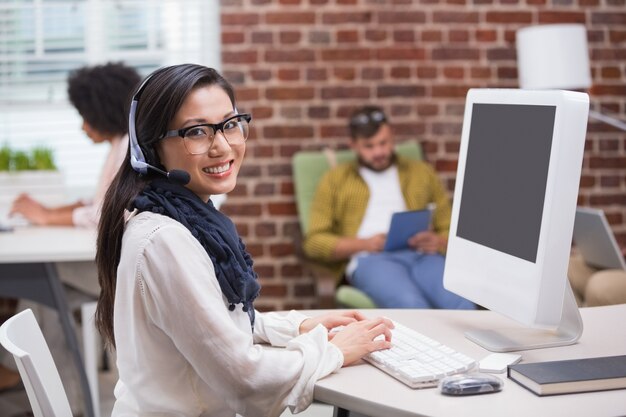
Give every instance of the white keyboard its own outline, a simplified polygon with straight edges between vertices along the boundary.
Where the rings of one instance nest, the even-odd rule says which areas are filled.
[[[477,361],[414,330],[394,322],[395,327],[392,331],[392,348],[371,353],[364,357],[366,361],[399,380],[412,388],[423,388],[436,386],[442,377],[467,371],[477,366]]]

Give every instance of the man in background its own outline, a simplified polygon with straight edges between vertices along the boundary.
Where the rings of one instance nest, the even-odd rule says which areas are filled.
[[[394,142],[392,130],[382,109],[375,106],[366,106],[355,111],[350,118],[349,127],[351,139],[350,146],[357,157],[357,161],[342,164],[331,170],[321,179],[311,207],[310,228],[304,242],[304,250],[310,258],[324,262],[341,261],[338,274],[344,273],[349,283],[367,294],[380,308],[424,308],[473,309],[473,304],[443,288],[444,255],[450,222],[451,209],[447,195],[433,168],[425,162],[406,159],[394,153]],[[390,252],[383,252],[387,232],[394,212],[432,208],[432,229],[417,233],[408,241],[409,249]]]

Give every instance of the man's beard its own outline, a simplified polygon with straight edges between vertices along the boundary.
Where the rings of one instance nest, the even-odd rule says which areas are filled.
[[[357,156],[357,158],[359,165],[375,172],[380,172],[384,171],[390,167],[395,163],[397,158],[395,152],[393,152],[390,156],[388,163],[384,165],[386,166],[380,167],[374,166],[366,161],[365,161],[359,156]]]

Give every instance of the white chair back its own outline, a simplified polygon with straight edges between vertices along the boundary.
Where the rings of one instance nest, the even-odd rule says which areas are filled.
[[[32,311],[27,309],[8,319],[0,328],[0,344],[14,356],[35,417],[71,417],[72,414],[69,403],[58,372],[47,344]]]

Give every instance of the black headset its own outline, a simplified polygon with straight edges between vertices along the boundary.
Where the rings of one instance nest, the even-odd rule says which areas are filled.
[[[144,88],[153,75],[151,74],[144,80],[133,97],[131,102],[128,120],[128,129],[130,153],[130,162],[133,170],[145,176],[150,169],[164,176],[174,182],[184,185],[188,184],[191,178],[189,173],[183,170],[172,170],[167,172],[148,163],[138,142],[136,131],[136,122],[135,118],[137,105],[142,92]]]

